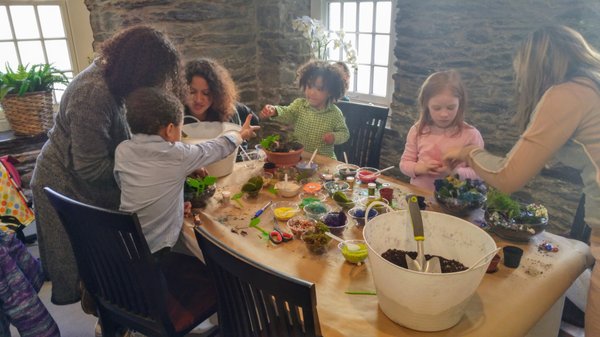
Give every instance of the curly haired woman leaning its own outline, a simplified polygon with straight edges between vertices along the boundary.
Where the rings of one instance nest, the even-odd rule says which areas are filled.
[[[54,126],[48,133],[49,138],[38,157],[31,184],[33,192],[40,253],[44,269],[52,282],[52,302],[56,304],[67,304],[79,301],[78,272],[69,239],[54,210],[42,190],[46,186],[75,199],[89,204],[117,210],[120,202],[120,192],[113,174],[115,148],[122,141],[130,138],[125,116],[124,101],[128,94],[140,87],[158,87],[167,89],[181,96],[180,65],[179,53],[163,33],[146,26],[135,26],[118,33],[102,44],[99,57],[89,66],[74,78],[64,92]]]

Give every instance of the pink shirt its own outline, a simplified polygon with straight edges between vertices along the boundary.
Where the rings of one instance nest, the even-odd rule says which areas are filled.
[[[404,151],[400,161],[400,168],[403,173],[411,178],[411,184],[430,190],[434,190],[434,180],[444,177],[433,175],[422,175],[416,176],[414,172],[415,165],[419,162],[434,160],[441,162],[444,153],[450,149],[455,148],[461,148],[468,145],[474,145],[483,148],[484,142],[480,132],[474,127],[466,123],[465,124],[462,131],[454,136],[455,128],[444,129],[433,126],[424,127],[425,134],[418,135],[418,124],[413,125],[409,131],[407,137]],[[458,173],[461,179],[478,179],[477,174],[463,163],[456,168],[454,172]]]

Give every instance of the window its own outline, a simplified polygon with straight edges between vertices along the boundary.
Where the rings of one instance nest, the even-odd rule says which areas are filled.
[[[51,63],[57,68],[65,72],[68,78],[73,78],[73,69],[70,44],[66,34],[69,30],[65,29],[62,1],[4,1],[0,7],[0,51],[0,68],[3,72],[7,64],[14,69],[19,65],[30,65],[42,63]],[[64,85],[56,85],[55,97],[58,102],[64,89]]]
[[[394,71],[393,64],[393,48],[395,40],[393,29],[393,16],[395,5],[392,0],[378,1],[348,1],[344,0],[332,1],[323,0],[319,1],[313,0],[313,17],[320,17],[330,31],[344,31],[346,40],[350,40],[357,53],[357,68],[351,77],[350,82],[349,94],[355,100],[389,105],[393,91],[392,76]],[[338,61],[343,59],[342,52],[330,53],[330,59]],[[319,16],[314,11],[316,7],[320,9]]]

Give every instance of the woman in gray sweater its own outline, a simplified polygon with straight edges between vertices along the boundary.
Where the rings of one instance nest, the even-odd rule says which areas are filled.
[[[181,84],[179,79],[180,57],[176,49],[163,33],[147,26],[135,26],[118,33],[103,44],[98,58],[82,72],[75,77],[64,92],[54,126],[49,132],[49,138],[38,157],[31,184],[32,188],[41,259],[45,270],[52,283],[52,302],[56,304],[70,304],[80,300],[79,278],[75,260],[68,237],[55,212],[42,191],[46,186],[84,203],[118,210],[120,199],[120,192],[113,174],[115,148],[122,141],[130,138],[125,116],[124,98],[131,92],[140,87],[165,87],[181,97]]]

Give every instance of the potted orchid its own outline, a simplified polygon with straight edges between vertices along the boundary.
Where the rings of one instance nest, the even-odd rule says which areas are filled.
[[[303,36],[308,40],[313,54],[316,59],[323,60],[329,60],[329,54],[331,50],[341,49],[344,54],[344,58],[345,62],[349,63],[353,68],[357,68],[357,61],[356,52],[351,43],[350,40],[345,40],[345,35],[343,31],[338,31],[336,32],[327,30],[321,21],[312,18],[307,16],[304,16],[293,20],[292,25],[293,29],[302,33]]]

